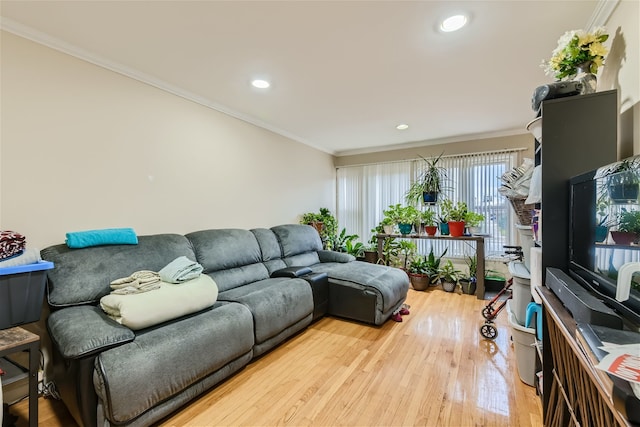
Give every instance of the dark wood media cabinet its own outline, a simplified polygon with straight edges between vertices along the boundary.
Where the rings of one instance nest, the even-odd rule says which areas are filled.
[[[613,383],[606,373],[594,367],[597,362],[588,347],[580,343],[579,335],[576,335],[577,325],[573,318],[552,291],[545,287],[537,287],[536,290],[541,297],[544,309],[544,318],[542,352],[543,365],[543,413],[545,426],[633,426],[615,406],[613,394]]]

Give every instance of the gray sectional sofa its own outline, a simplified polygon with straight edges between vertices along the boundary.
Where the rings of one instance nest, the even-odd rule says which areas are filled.
[[[307,327],[316,319],[327,314],[378,325],[383,323],[404,303],[410,283],[406,273],[398,269],[356,261],[351,255],[324,250],[317,232],[311,226],[293,224],[264,229],[223,229],[198,231],[185,235],[167,234],[138,237],[138,245],[115,245],[70,249],[65,245],[55,245],[41,251],[42,258],[54,262],[55,268],[48,272],[47,297],[50,313],[46,322],[53,348],[48,371],[57,391],[77,422],[82,426],[109,425],[149,425],[162,419],[192,399],[241,369],[256,358]],[[110,292],[110,282],[140,270],[158,271],[175,259],[182,256],[197,261],[218,286],[218,297],[214,306],[139,330],[133,330],[108,317],[98,305],[101,298]]]

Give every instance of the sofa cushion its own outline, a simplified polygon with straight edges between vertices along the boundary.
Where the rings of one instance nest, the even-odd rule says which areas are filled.
[[[319,251],[323,249],[322,242],[318,233],[314,228],[308,225],[298,224],[286,224],[273,227],[271,229],[277,237],[282,249],[282,256],[286,258],[305,253]]]
[[[191,241],[196,255],[196,260],[204,267],[204,272],[212,277],[217,284],[220,292],[250,283],[268,278],[269,272],[262,262],[262,252],[254,234],[248,230],[236,229],[218,229],[214,230],[204,230],[187,234],[186,237]]]
[[[173,234],[162,234],[149,236],[138,236],[138,245],[114,245],[72,249],[63,244],[47,247],[40,252],[43,259],[54,262],[55,268],[47,272],[48,301],[51,306],[61,307],[91,303],[98,303],[101,297],[110,293],[110,282],[116,279],[129,276],[135,271],[144,270],[158,271],[179,256],[195,259],[195,255],[188,240],[184,236]]]
[[[73,359],[87,356],[131,341],[136,337],[130,329],[119,324],[106,316],[97,306],[77,306],[55,311],[50,314],[47,320],[49,335],[63,357]]]
[[[94,387],[104,407],[106,417],[113,424],[126,424],[158,405],[168,400],[242,356],[253,351],[253,319],[248,309],[241,304],[227,303],[216,303],[215,307],[192,316],[180,319],[157,328],[151,328],[138,332],[134,341],[101,353],[95,360]]]
[[[409,280],[407,274],[401,269],[359,261],[347,263],[322,263],[311,267],[314,272],[324,272],[328,274],[330,283],[335,284],[363,289],[373,291],[377,296],[377,310],[382,313],[386,313],[397,305],[401,301],[405,300],[409,287]]]
[[[258,229],[252,229],[251,231],[255,236],[259,244],[262,254],[263,263],[266,267],[270,274],[287,266],[282,257],[282,250],[276,235],[271,230],[262,228]]]
[[[219,293],[219,300],[239,302],[247,306],[253,315],[255,330],[255,340],[257,344],[265,341],[313,313],[313,294],[310,286],[304,279],[290,278],[271,278]]]

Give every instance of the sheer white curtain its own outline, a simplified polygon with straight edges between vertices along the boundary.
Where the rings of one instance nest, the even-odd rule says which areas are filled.
[[[444,196],[455,202],[460,201],[466,202],[470,210],[483,214],[486,218],[481,226],[482,232],[488,235],[485,240],[485,250],[488,255],[503,253],[503,245],[515,244],[515,217],[506,198],[498,193],[501,175],[517,165],[517,150],[504,151],[453,156],[443,156],[438,163],[447,170],[448,180]],[[336,215],[340,228],[346,228],[348,233],[359,235],[361,241],[366,243],[372,235],[371,230],[382,220],[383,212],[389,205],[398,203],[405,204],[404,196],[413,180],[419,173],[426,163],[421,159],[408,161],[343,167],[337,168],[337,206]],[[428,253],[432,246],[437,256],[448,246],[447,256],[469,256],[476,252],[473,243],[457,242],[440,242],[432,240],[418,240],[420,253]],[[428,207],[420,206],[423,210]]]

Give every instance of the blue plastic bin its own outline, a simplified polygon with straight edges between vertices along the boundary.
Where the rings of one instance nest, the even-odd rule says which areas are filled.
[[[38,321],[40,318],[46,282],[46,272],[54,267],[54,263],[47,261],[41,261],[31,264],[0,268],[0,330],[10,328],[24,324]]]

